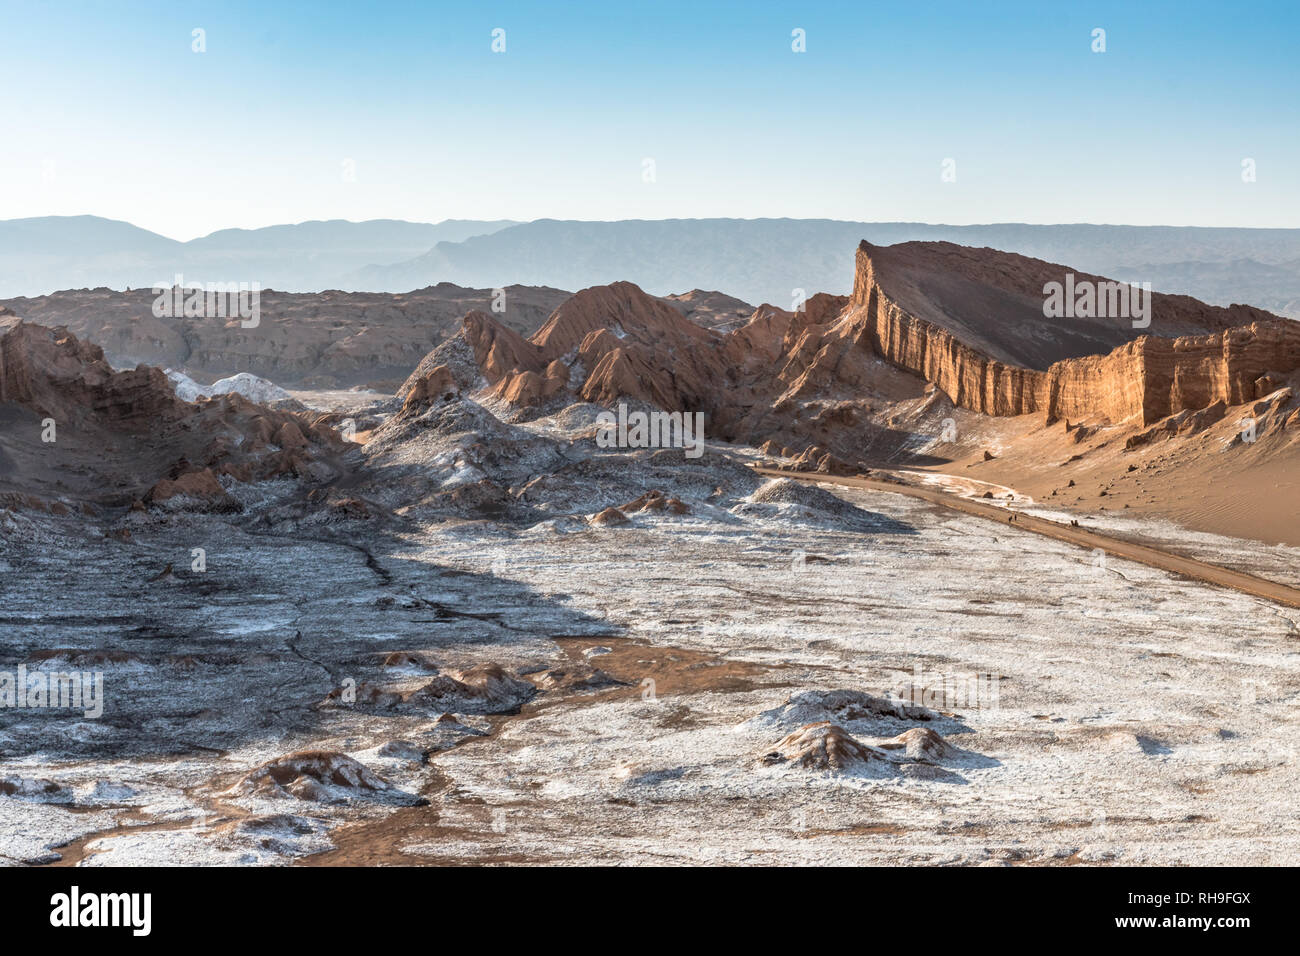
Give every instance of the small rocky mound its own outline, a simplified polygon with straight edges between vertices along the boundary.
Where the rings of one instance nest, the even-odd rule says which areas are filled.
[[[812,472],[840,476],[851,476],[859,473],[860,469],[854,467],[820,446],[811,446],[793,460],[790,466],[793,470],[804,472]]]
[[[629,519],[620,509],[613,507],[608,507],[593,516],[589,520],[592,525],[607,527],[615,527],[630,524]]]
[[[225,489],[209,467],[182,474],[174,478],[162,478],[145,494],[144,503],[170,511],[185,511],[219,513],[239,512],[243,508]]]
[[[327,523],[357,521],[367,521],[376,518],[376,513],[367,502],[362,499],[354,497],[336,497],[330,493],[324,496],[323,506],[319,511],[320,523]]]
[[[423,763],[427,760],[428,750],[408,740],[398,739],[386,742],[376,749],[377,756],[398,761],[413,763]]]
[[[678,498],[667,496],[661,491],[656,489],[645,493],[632,501],[620,506],[618,510],[626,514],[642,512],[658,512],[676,515],[685,515],[690,513],[690,508]]]
[[[0,795],[12,797],[32,802],[45,803],[66,804],[75,802],[75,796],[71,790],[56,782],[42,778],[5,777],[0,779]]]
[[[856,772],[876,768],[894,770],[893,765],[883,751],[861,744],[841,727],[828,721],[804,725],[778,742],[774,750],[759,759],[763,766],[794,766],[813,771]]]
[[[461,671],[454,671],[438,676],[405,698],[404,703],[444,711],[471,714],[494,714],[515,712],[538,692],[532,683],[511,677],[497,663],[486,663]]]
[[[927,727],[916,727],[906,731],[891,740],[877,745],[884,750],[902,749],[910,759],[926,762],[934,762],[959,756],[958,749],[949,744],[941,735]]]
[[[615,686],[628,686],[628,682],[620,680],[601,670],[582,663],[570,663],[531,675],[534,682],[544,690],[575,693],[604,689]]]
[[[251,771],[232,788],[232,793],[279,798],[292,798],[323,803],[339,803],[359,799],[391,798],[400,795],[408,799],[398,802],[412,802],[408,795],[395,790],[392,785],[356,760],[340,752],[307,750],[289,754],[270,760]]]
[[[466,724],[452,713],[443,713],[425,733],[423,742],[428,752],[433,753],[449,749],[456,746],[467,738],[487,736],[487,731]]]
[[[774,478],[767,481],[732,509],[733,513],[799,519],[810,521],[846,520],[854,522],[870,521],[871,515],[819,486],[785,478]]]
[[[936,720],[942,716],[929,708],[853,690],[840,689],[829,691],[808,691],[792,695],[780,706],[763,712],[753,722],[758,724],[786,728],[820,722],[832,721],[839,724],[872,723],[884,720],[911,722]]]
[[[251,844],[265,851],[286,856],[301,856],[328,850],[332,845],[328,837],[328,824],[324,821],[293,814],[257,814],[217,826],[220,842],[241,845]]]

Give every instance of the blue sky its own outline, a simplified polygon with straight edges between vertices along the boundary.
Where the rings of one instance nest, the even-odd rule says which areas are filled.
[[[1300,227],[1300,3],[897,3],[346,3],[0,2],[5,77],[0,92],[0,218],[88,213],[123,219],[182,240],[220,228],[322,219],[790,217],[961,223],[1005,221]],[[1092,52],[1094,27],[1106,30],[1106,53]],[[795,27],[806,31],[806,53],[790,49]],[[491,52],[494,28],[505,29],[506,52]],[[1242,160],[1255,160],[1256,182],[1242,182]],[[206,53],[192,52],[194,28],[205,30]],[[955,160],[955,182],[941,179],[944,159]],[[654,182],[645,182],[645,160],[654,162]]]

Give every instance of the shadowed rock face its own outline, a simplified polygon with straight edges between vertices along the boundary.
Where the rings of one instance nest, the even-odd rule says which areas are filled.
[[[43,415],[66,420],[89,415],[107,424],[142,427],[161,421],[173,421],[188,414],[187,405],[176,397],[162,369],[144,367],[118,374],[108,366],[99,347],[82,342],[65,331],[25,323],[11,315],[0,318],[0,402],[20,403]]]

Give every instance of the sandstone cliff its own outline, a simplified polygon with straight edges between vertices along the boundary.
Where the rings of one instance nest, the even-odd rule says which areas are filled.
[[[848,311],[828,337],[853,339],[892,363],[936,383],[959,406],[995,416],[1043,412],[1049,417],[1099,417],[1116,422],[1134,418],[1144,424],[1186,409],[1202,408],[1219,399],[1231,404],[1262,397],[1255,381],[1271,372],[1284,374],[1300,366],[1300,325],[1246,306],[1212,307],[1183,296],[1152,296],[1150,334],[1141,334],[1128,323],[1044,318],[1040,281],[1059,281],[1061,267],[989,250],[947,249],[918,253],[917,248],[949,244],[908,243],[909,250],[879,249],[864,242],[859,248],[854,290]],[[1040,369],[999,359],[989,352],[1040,359],[1055,350],[1078,348],[1082,337],[1130,339],[1103,354],[1063,358]],[[952,267],[958,279],[939,273],[930,278],[924,268]],[[948,293],[956,287],[969,296],[964,307]],[[1010,313],[987,312],[990,305],[1007,306]],[[985,262],[983,286],[979,286],[977,264]],[[1075,280],[1105,282],[1102,278],[1078,275]],[[1082,321],[1083,331],[1067,327]]]

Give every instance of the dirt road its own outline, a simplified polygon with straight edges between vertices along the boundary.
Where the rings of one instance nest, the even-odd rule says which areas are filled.
[[[1294,607],[1300,607],[1300,589],[1241,572],[1174,554],[1160,549],[1123,540],[1082,527],[1064,524],[922,487],[867,478],[806,473],[760,467],[754,470],[765,476],[903,494],[1027,531],[1031,531],[1089,549],[1099,549],[1114,556],[1142,563],[1156,568]]]

